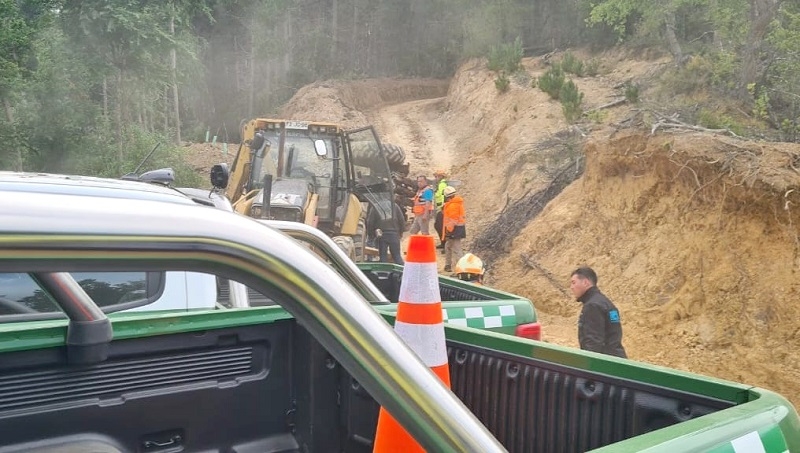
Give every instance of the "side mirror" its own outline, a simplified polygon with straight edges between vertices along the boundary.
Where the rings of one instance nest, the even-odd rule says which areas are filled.
[[[316,154],[320,157],[323,157],[327,155],[327,149],[324,140],[318,139],[314,141],[314,146]]]
[[[212,186],[217,189],[223,189],[227,188],[229,181],[229,169],[227,163],[221,163],[213,166],[210,171],[210,179]]]

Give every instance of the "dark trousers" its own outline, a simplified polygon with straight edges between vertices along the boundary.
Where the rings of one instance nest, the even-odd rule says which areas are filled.
[[[443,223],[443,214],[442,209],[436,212],[434,224],[434,228],[437,233],[437,237],[439,238],[440,246],[443,247],[446,242],[446,237],[443,241],[442,234],[444,226]]]
[[[404,262],[402,255],[400,245],[400,235],[394,231],[383,231],[383,235],[377,239],[377,247],[379,251],[379,258],[381,262],[388,262],[388,254],[391,253],[394,262],[403,266]]]

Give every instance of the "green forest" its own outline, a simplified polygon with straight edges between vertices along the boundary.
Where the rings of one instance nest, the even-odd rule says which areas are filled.
[[[155,144],[160,143],[158,166],[175,165],[181,178],[178,143],[204,140],[207,131],[223,140],[236,141],[241,119],[272,113],[300,87],[316,80],[391,76],[414,77],[449,77],[465,58],[495,56],[509,48],[514,57],[540,55],[557,49],[584,48],[599,51],[617,46],[655,50],[673,56],[674,90],[684,92],[702,89],[721,99],[733,99],[744,113],[760,121],[782,140],[797,140],[800,57],[800,3],[796,0],[200,0],[0,0],[0,94],[4,112],[0,126],[0,169],[119,176],[131,170]]]

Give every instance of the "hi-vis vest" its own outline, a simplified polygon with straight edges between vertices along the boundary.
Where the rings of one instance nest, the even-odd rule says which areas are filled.
[[[445,209],[443,219],[444,228],[443,229],[443,233],[448,233],[454,231],[455,227],[460,226],[465,226],[465,214],[462,209],[451,209],[449,210]]]
[[[444,203],[444,190],[448,185],[446,180],[442,179],[439,183],[436,190],[434,194],[434,204],[436,209],[439,210],[441,209]]]
[[[424,187],[426,188],[419,189],[413,200],[414,205],[413,206],[412,211],[414,215],[423,215],[426,209],[431,212],[433,206],[426,206],[429,202],[422,199],[422,195],[425,191],[430,189],[430,187]]]
[[[465,224],[465,212],[463,199],[456,194],[450,201],[446,201],[443,207],[443,226],[441,236],[444,241],[448,236],[457,239],[462,239],[466,237]]]

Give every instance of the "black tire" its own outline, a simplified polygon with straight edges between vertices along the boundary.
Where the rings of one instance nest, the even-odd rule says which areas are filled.
[[[384,144],[383,146],[387,157],[387,160],[392,163],[401,164],[405,161],[405,154],[404,150],[400,147],[396,145],[392,144]]]
[[[354,262],[362,262],[366,260],[365,245],[366,247],[366,227],[364,219],[360,219],[358,223],[356,234],[353,237],[354,246],[355,250]]]

